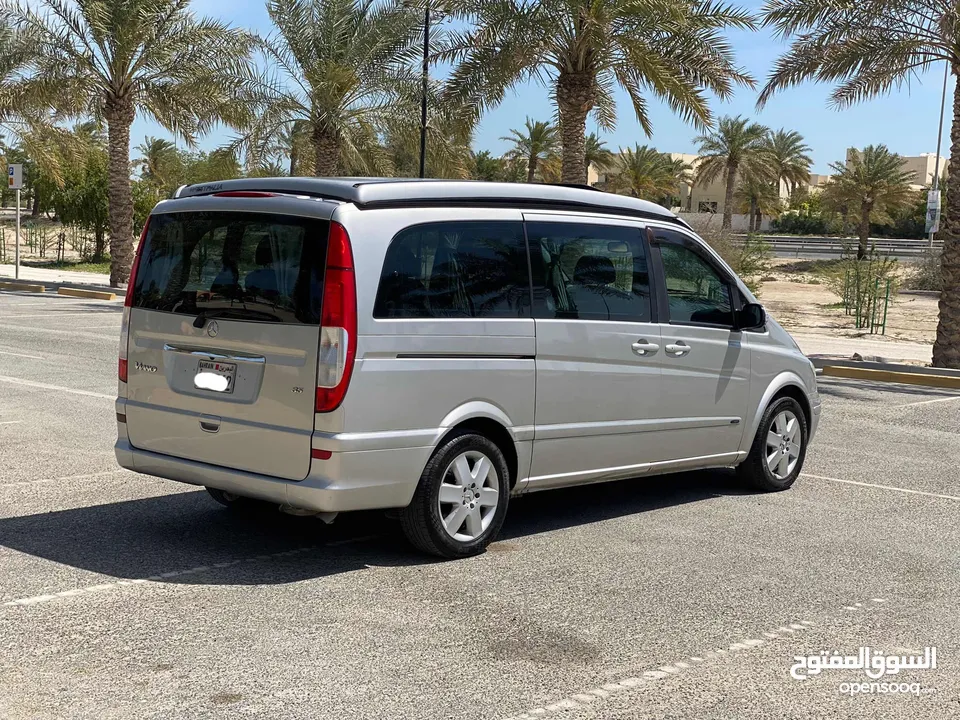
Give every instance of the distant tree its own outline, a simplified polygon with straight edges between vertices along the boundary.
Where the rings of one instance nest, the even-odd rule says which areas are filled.
[[[695,139],[699,146],[700,161],[697,167],[696,184],[706,185],[723,176],[725,184],[725,201],[721,229],[730,229],[732,225],[733,203],[739,172],[758,176],[764,174],[769,166],[769,158],[765,142],[769,129],[742,116],[734,117],[727,116],[720,119],[716,130]]]
[[[83,150],[71,154],[70,162],[63,162],[63,184],[53,191],[51,203],[62,224],[75,226],[94,234],[94,247],[90,260],[101,263],[106,257],[106,234],[110,223],[109,200],[109,165],[106,145],[99,133],[90,133],[90,126],[75,128],[75,134],[84,146]]]
[[[556,106],[562,149],[562,182],[581,184],[587,181],[585,120],[592,111],[602,129],[611,130],[616,124],[615,90],[622,87],[644,132],[651,133],[647,92],[662,100],[685,120],[703,129],[712,123],[705,90],[725,100],[737,85],[753,86],[753,80],[735,65],[731,44],[723,35],[727,28],[750,29],[755,26],[752,14],[728,4],[690,0],[667,2],[623,0],[482,0],[447,0],[451,11],[471,26],[454,37],[452,50],[439,56],[455,63],[448,91],[459,103],[473,106],[478,113],[501,102],[507,90],[532,78],[548,86]]]
[[[175,144],[169,140],[155,137],[146,137],[143,143],[137,146],[136,150],[142,155],[136,162],[140,165],[140,177],[152,184],[159,190],[167,189],[178,180],[178,176],[182,171],[182,165],[180,155]]]
[[[783,207],[778,189],[779,181],[771,180],[772,174],[764,174],[750,173],[740,178],[734,197],[743,212],[748,215],[748,233],[760,232],[763,215],[770,215],[778,213]]]
[[[608,184],[608,189],[618,193],[669,205],[674,197],[678,195],[682,186],[689,176],[690,168],[681,161],[675,161],[669,154],[660,152],[654,148],[638,145],[633,148],[622,149],[610,172]]]
[[[556,155],[559,145],[559,139],[557,133],[557,128],[548,122],[532,120],[527,116],[524,130],[510,129],[510,135],[501,137],[501,140],[510,141],[513,146],[508,150],[507,155],[511,159],[522,160],[526,163],[527,171],[527,183],[533,183],[538,177],[538,167],[540,162],[545,161]]]
[[[0,95],[0,118],[21,103],[31,108],[41,107],[76,116],[88,115],[106,122],[109,138],[111,285],[118,286],[128,281],[133,250],[133,204],[130,175],[130,128],[138,112],[190,141],[216,123],[246,124],[251,107],[241,99],[249,77],[250,35],[214,20],[197,18],[189,9],[189,0],[82,0],[73,4],[60,0],[39,0],[29,3],[7,2],[0,7],[0,25],[13,28],[12,47],[27,58],[16,78],[6,83]]]
[[[858,220],[858,259],[864,258],[868,250],[870,223],[889,219],[889,213],[908,207],[913,202],[915,194],[910,187],[911,175],[903,170],[901,156],[891,153],[885,145],[872,145],[860,150],[851,150],[846,164],[837,162],[830,165],[835,174],[823,191],[823,201],[827,206],[852,212]]]
[[[614,153],[604,146],[607,144],[594,133],[590,133],[585,140],[585,161],[587,168],[594,166],[598,172],[604,172],[610,169],[614,164],[616,160]]]
[[[472,179],[486,181],[502,181],[504,178],[504,160],[495,157],[488,151],[485,150],[472,154],[472,169],[470,175]]]
[[[804,141],[803,137],[799,132],[781,129],[769,133],[765,142],[765,149],[768,156],[768,163],[776,178],[776,184],[786,183],[791,195],[795,192],[798,186],[809,179],[809,171],[813,161],[809,154],[812,150]]]

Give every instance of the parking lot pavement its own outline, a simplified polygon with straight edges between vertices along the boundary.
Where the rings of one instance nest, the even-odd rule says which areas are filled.
[[[481,558],[439,563],[408,550],[392,523],[377,512],[340,517],[334,525],[272,513],[240,517],[220,508],[201,490],[119,470],[113,459],[115,373],[120,304],[0,292],[0,718],[452,718],[807,718],[811,717],[938,718],[960,715],[957,529],[960,393],[832,378],[821,382],[825,413],[802,479],[789,492],[760,495],[741,491],[730,472],[691,473],[537,494],[514,500],[501,539]],[[854,656],[861,646],[901,655],[938,647],[938,669],[901,671],[897,681],[917,684],[917,694],[842,695],[842,684],[867,680],[859,670],[831,670],[798,682],[789,673],[795,657],[835,651]]]

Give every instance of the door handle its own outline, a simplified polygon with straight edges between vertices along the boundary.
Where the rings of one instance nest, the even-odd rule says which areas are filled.
[[[688,354],[692,348],[681,340],[676,343],[668,344],[665,347],[665,351],[669,354],[679,357]]]
[[[653,355],[660,349],[658,344],[646,342],[641,340],[632,344],[631,347],[633,352],[637,355],[642,356]]]

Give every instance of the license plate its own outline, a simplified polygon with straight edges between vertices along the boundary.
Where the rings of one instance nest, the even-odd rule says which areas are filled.
[[[214,361],[199,361],[197,373],[195,377],[195,387],[201,389],[224,393],[232,393],[234,389],[236,370],[236,364],[218,362]]]

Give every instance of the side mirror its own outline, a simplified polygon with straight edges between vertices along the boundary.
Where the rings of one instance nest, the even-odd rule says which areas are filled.
[[[766,321],[766,316],[765,311],[761,305],[757,303],[748,303],[741,308],[737,316],[737,330],[758,330],[764,328]]]

